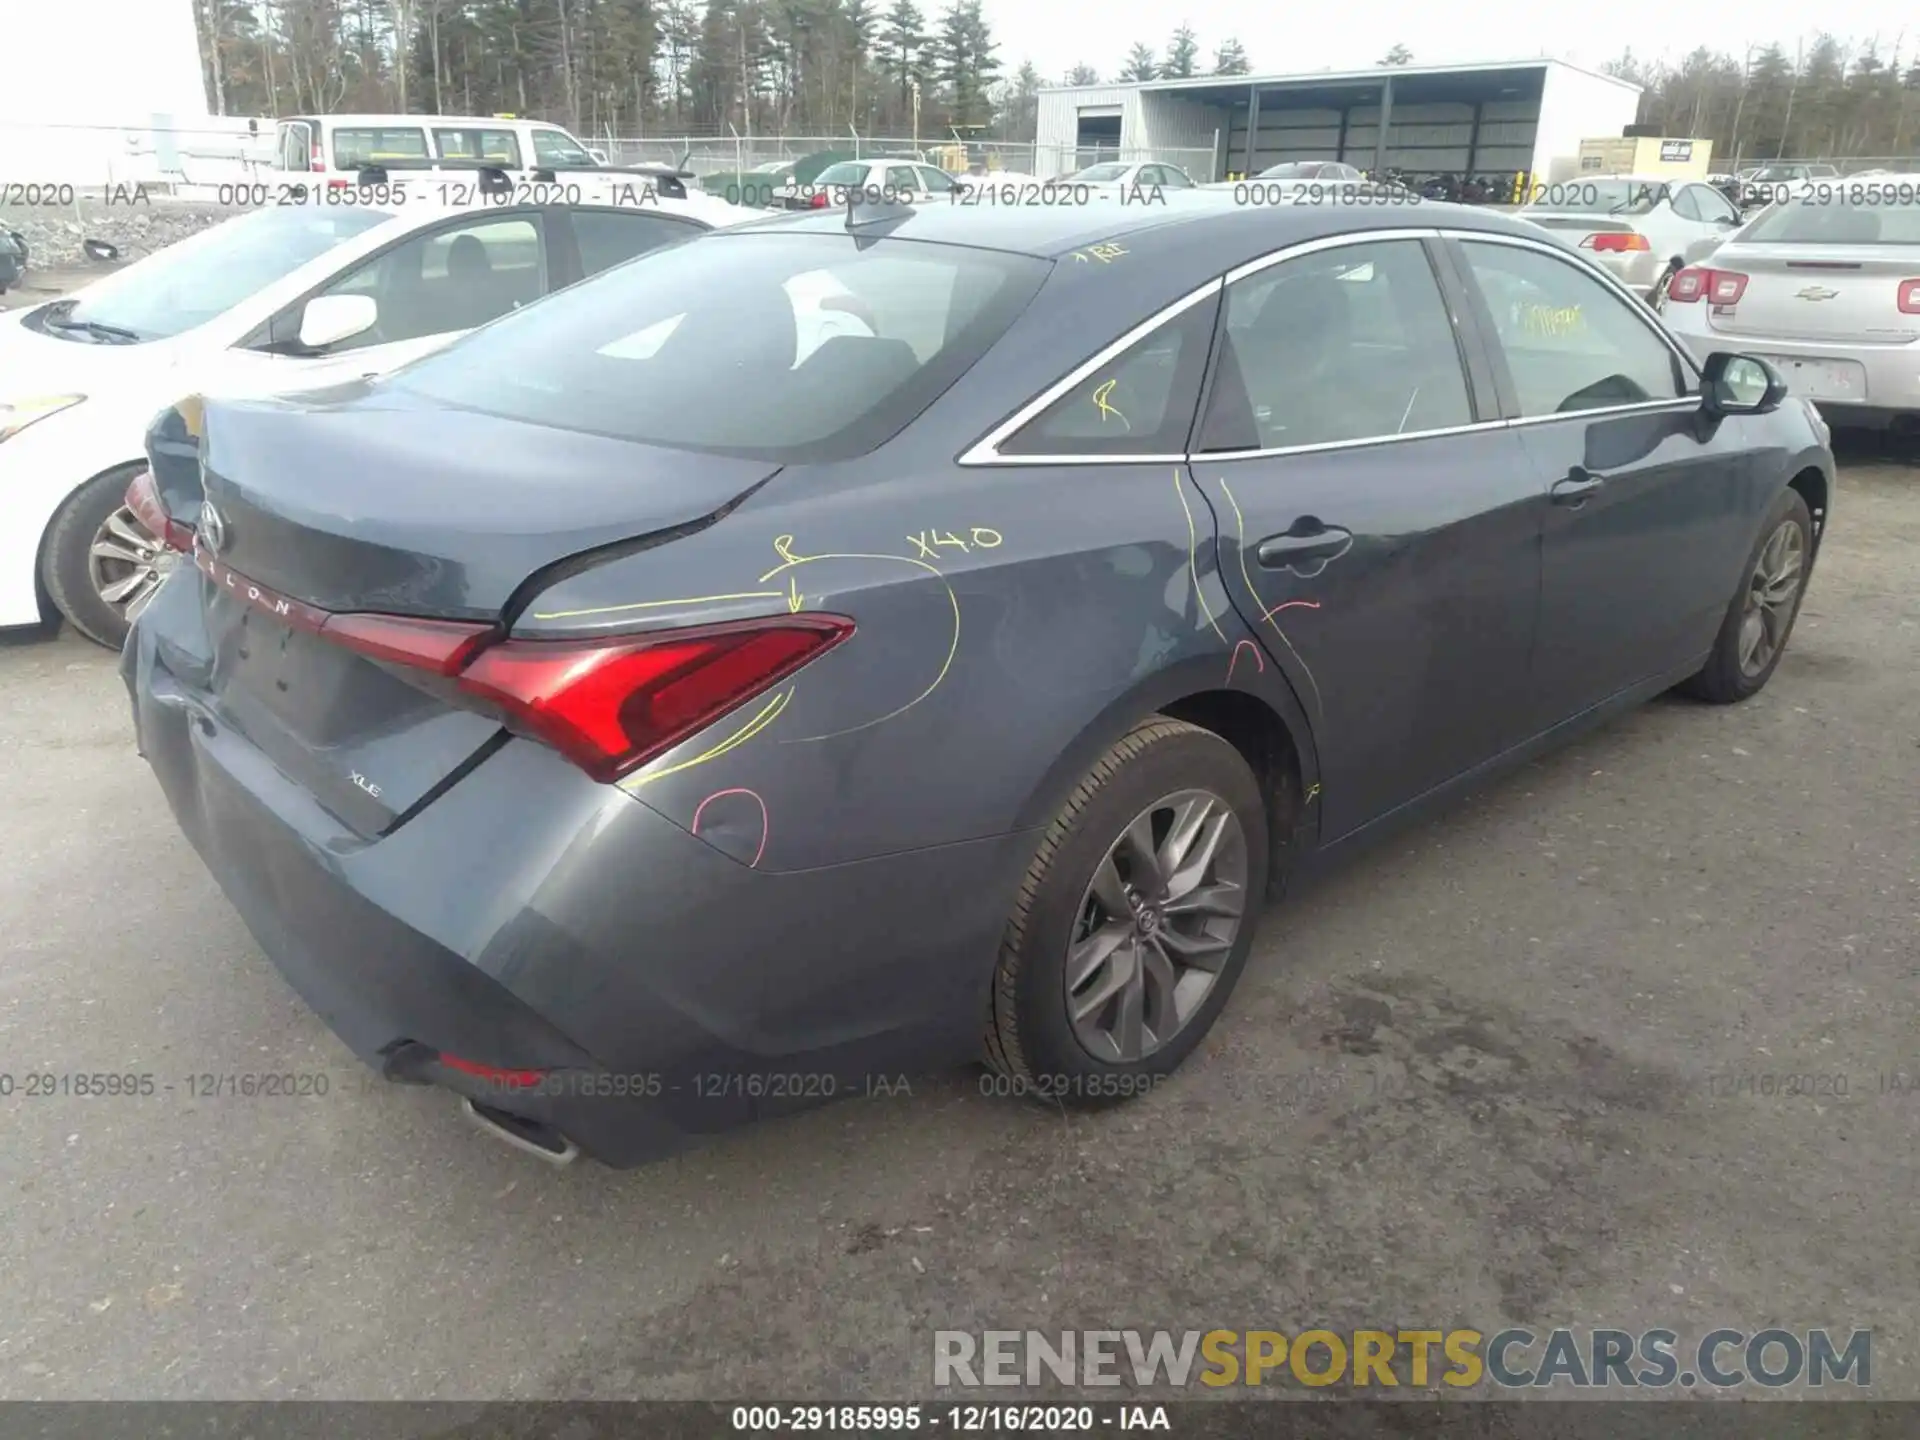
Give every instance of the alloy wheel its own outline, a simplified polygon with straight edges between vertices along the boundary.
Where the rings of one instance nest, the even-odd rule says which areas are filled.
[[[1792,621],[1803,580],[1805,540],[1801,526],[1790,519],[1779,525],[1762,547],[1751,578],[1739,634],[1737,655],[1743,675],[1749,679],[1764,673],[1780,651]]]
[[[1165,796],[1139,813],[1107,850],[1084,894],[1069,944],[1065,972],[1066,1005],[1075,1037],[1090,1055],[1110,1063],[1135,1062],[1164,1047],[1202,1007],[1239,938],[1247,903],[1247,840],[1236,814],[1223,799],[1205,790],[1185,790]]]
[[[160,543],[129,508],[122,506],[108,515],[94,535],[88,551],[88,578],[100,599],[129,624],[137,618],[179,558]]]

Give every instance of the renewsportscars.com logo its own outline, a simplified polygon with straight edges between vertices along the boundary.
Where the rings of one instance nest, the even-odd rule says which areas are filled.
[[[1854,1328],[1841,1344],[1828,1329],[1714,1329],[1689,1342],[1673,1329],[1555,1329],[1544,1333],[1510,1327],[1489,1336],[1470,1329],[1308,1330],[1289,1336],[1279,1331],[935,1331],[934,1385],[955,1388],[1041,1386],[1253,1386],[1292,1383],[1306,1386],[1498,1388],[1710,1388],[1850,1385],[1863,1390],[1871,1385],[1872,1331]]]

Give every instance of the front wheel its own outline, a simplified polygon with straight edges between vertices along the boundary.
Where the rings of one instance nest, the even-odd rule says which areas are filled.
[[[1775,499],[1705,666],[1680,686],[1682,692],[1711,703],[1726,704],[1748,699],[1766,685],[1784,652],[1802,599],[1812,554],[1812,521],[1807,505],[1798,492],[1788,489]]]
[[[1204,1037],[1230,996],[1253,940],[1269,862],[1267,818],[1258,780],[1236,749],[1211,731],[1155,715],[1117,742],[1078,786],[1040,844],[1010,917],[995,974],[983,1049],[989,1065],[1034,1098],[1089,1108],[1136,1095],[1176,1068]]]
[[[123,645],[131,625],[181,558],[152,535],[126,505],[125,492],[142,467],[135,464],[99,475],[79,488],[60,509],[48,531],[42,559],[42,581],[55,606],[79,632],[98,644],[117,649]]]

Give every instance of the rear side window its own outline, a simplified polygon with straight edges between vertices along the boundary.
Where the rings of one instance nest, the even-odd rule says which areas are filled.
[[[424,165],[430,161],[426,135],[423,129],[408,127],[354,127],[336,129],[333,133],[334,168],[347,171],[363,164],[390,165],[403,164]]]
[[[543,167],[584,168],[595,166],[591,155],[569,136],[558,130],[537,128],[532,131],[533,148],[537,163]]]
[[[599,210],[573,209],[569,213],[580,254],[583,274],[590,276],[660,247],[703,234],[703,226],[641,210]]]
[[[1438,283],[1419,241],[1399,240],[1349,245],[1288,260],[1234,282],[1227,290],[1226,337],[1200,448],[1210,452],[1283,448],[1384,438],[1469,424],[1474,418],[1458,346]]]
[[[1077,384],[998,448],[1000,454],[1042,457],[1049,455],[1111,455],[1116,456],[1184,455],[1219,307],[1215,297],[1188,307]]]
[[[908,241],[770,231],[762,234],[712,233],[697,244],[664,248],[554,296],[408,368],[393,384],[456,408],[664,446],[796,463],[841,459],[867,452],[900,431],[985,353],[1028,304],[1050,267],[1035,257]]]
[[[521,162],[518,137],[509,129],[488,129],[447,128],[436,127],[433,131],[435,146],[441,158],[454,161],[518,168]]]

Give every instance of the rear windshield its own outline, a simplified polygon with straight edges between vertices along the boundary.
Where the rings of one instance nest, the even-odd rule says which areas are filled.
[[[79,324],[92,323],[130,331],[142,340],[171,337],[207,322],[344,241],[394,217],[391,211],[354,207],[277,206],[257,210],[180,241],[88,286],[64,318]]]
[[[866,236],[771,233],[710,236],[649,254],[507,317],[394,375],[393,386],[456,408],[660,445],[790,463],[842,459],[867,452],[892,437],[971,366],[1007,330],[1043,282],[1051,263],[1034,257],[899,240],[876,243]]]
[[[1598,179],[1577,179],[1546,186],[1542,195],[1525,207],[1525,212],[1541,212],[1607,215],[1639,215],[1648,213],[1670,192],[1664,183],[1642,179],[1602,178]]]
[[[417,165],[429,162],[429,153],[424,129],[409,127],[354,127],[336,129],[333,134],[334,168],[348,171],[362,164],[391,165],[413,162]]]
[[[812,183],[819,185],[859,185],[865,182],[869,169],[865,163],[847,161],[830,165],[818,173]]]
[[[1852,245],[1920,245],[1920,182],[1907,181],[1878,185],[1834,181],[1813,183],[1802,192],[1782,199],[1755,218],[1738,237],[1741,243]]]

